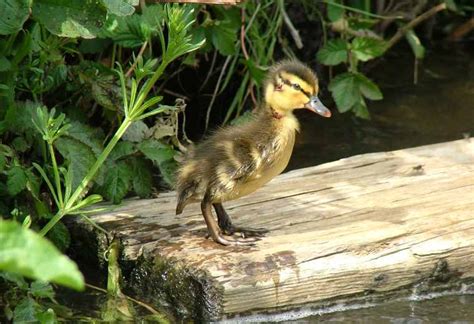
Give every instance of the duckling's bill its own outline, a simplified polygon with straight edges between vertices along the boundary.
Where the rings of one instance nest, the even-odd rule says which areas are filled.
[[[326,107],[324,105],[317,96],[312,96],[307,104],[305,104],[305,108],[306,108],[322,116],[327,118],[331,117],[331,111]]]

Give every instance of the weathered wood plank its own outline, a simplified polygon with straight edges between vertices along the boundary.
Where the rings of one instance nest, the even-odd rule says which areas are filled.
[[[236,248],[219,246],[204,238],[206,231],[198,205],[189,206],[181,216],[174,216],[175,193],[165,193],[154,199],[128,201],[113,211],[93,216],[97,224],[122,234],[125,260],[148,260],[154,263],[168,262],[170,268],[183,270],[183,276],[193,278],[201,287],[201,302],[200,317],[216,319],[254,311],[275,311],[325,301],[360,295],[369,291],[386,292],[412,285],[432,276],[441,259],[449,264],[450,274],[462,279],[474,278],[474,140],[468,139],[396,151],[361,155],[313,167],[293,171],[282,175],[254,194],[228,204],[227,209],[237,225],[269,229],[268,235],[253,248]]]

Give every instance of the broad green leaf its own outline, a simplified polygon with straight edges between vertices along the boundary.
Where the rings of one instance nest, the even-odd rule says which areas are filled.
[[[26,188],[27,180],[27,176],[25,171],[22,167],[18,166],[13,166],[7,173],[7,183],[8,191],[10,195],[14,196],[21,192],[22,190]]]
[[[0,173],[5,169],[6,163],[7,162],[6,159],[5,155],[1,152],[0,153]]]
[[[366,104],[364,99],[362,97],[361,100],[357,103],[354,105],[353,110],[354,113],[357,117],[365,119],[370,119],[370,115]]]
[[[1,55],[0,56],[0,72],[4,72],[8,71],[12,67],[11,63],[5,56]]]
[[[216,20],[213,26],[208,30],[209,36],[206,38],[210,39],[213,45],[221,54],[226,56],[235,54],[236,50],[235,45],[237,41],[237,30],[234,25],[230,22],[225,20]]]
[[[361,73],[357,73],[356,76],[357,82],[360,90],[363,95],[367,98],[371,100],[379,100],[383,99],[383,95],[378,86],[373,82]]]
[[[41,281],[35,281],[31,283],[30,290],[31,294],[35,297],[44,298],[48,298],[53,299],[55,295],[54,291],[52,287],[49,283]]]
[[[2,0],[0,3],[0,35],[5,35],[12,34],[22,29],[23,23],[28,19],[29,13],[30,0]]]
[[[38,314],[37,313],[36,317],[41,324],[54,324],[58,323],[58,321],[56,317],[56,315],[53,309],[50,308]]]
[[[27,142],[24,137],[20,136],[19,136],[14,139],[13,139],[12,143],[11,143],[14,149],[18,152],[24,153],[25,152],[30,148]]]
[[[115,161],[130,155],[136,152],[137,150],[133,144],[133,143],[126,141],[121,141],[117,143],[117,144],[114,148],[110,154],[108,158],[111,161]]]
[[[265,78],[265,76],[266,72],[256,65],[254,61],[250,60],[245,60],[245,63],[248,68],[253,80],[254,80],[257,85],[260,86],[262,85]]]
[[[423,59],[425,55],[425,48],[416,34],[413,30],[412,28],[405,33],[405,37],[407,40],[412,50],[412,51],[417,59]]]
[[[59,36],[74,38],[76,37],[91,38],[96,37],[104,24],[107,16],[107,11],[103,4],[96,0],[35,0],[33,3],[32,13],[34,18],[42,24],[52,33]]]
[[[20,102],[17,102],[9,107],[8,108],[5,118],[7,129],[16,134],[33,131],[34,134],[36,134],[37,130],[33,124],[32,121],[37,112],[37,108],[42,106],[38,104],[30,101],[24,101]]]
[[[73,190],[77,187],[94,163],[96,159],[96,157],[92,148],[77,140],[70,137],[65,136],[58,139],[54,142],[55,147],[58,151],[70,164],[73,169],[73,179],[72,184]]]
[[[124,161],[117,162],[119,163],[114,163],[113,167],[108,168],[105,176],[104,185],[102,186],[102,190],[104,197],[116,204],[120,203],[121,201],[129,191],[131,181],[134,176],[132,169],[130,165]]]
[[[109,12],[115,15],[120,16],[127,16],[133,14],[135,10],[134,5],[138,5],[138,0],[136,1],[130,0],[132,1],[126,0],[101,0]]]
[[[348,45],[346,41],[338,38],[338,39],[329,40],[317,53],[317,58],[319,62],[325,65],[336,65],[347,61],[348,57]]]
[[[101,129],[92,127],[88,125],[75,121],[70,123],[71,126],[68,129],[67,136],[75,139],[88,146],[94,153],[97,157],[103,150],[103,145],[104,135]]]
[[[133,178],[133,188],[136,194],[141,198],[146,198],[150,196],[152,187],[152,180],[151,165],[146,161],[142,158],[135,158],[132,160],[134,177]]]
[[[147,158],[151,160],[158,165],[166,161],[173,159],[175,153],[172,146],[164,144],[159,141],[152,139],[148,139],[139,144],[138,148]]]
[[[328,87],[331,92],[333,97],[340,112],[345,112],[351,109],[356,103],[360,101],[361,95],[357,79],[355,74],[349,72],[338,75],[331,82]]]
[[[29,285],[28,284],[23,276],[17,273],[7,272],[0,272],[0,278],[2,278],[13,283],[19,288],[23,290],[27,290],[29,289]]]
[[[139,120],[132,123],[125,133],[124,132],[123,138],[124,140],[137,143],[137,142],[141,142],[146,139],[149,135],[150,132],[148,127],[143,121]]]
[[[13,319],[14,323],[38,323],[36,315],[41,312],[41,307],[35,300],[30,297],[26,297],[15,307]]]
[[[57,283],[74,289],[81,290],[84,288],[84,279],[82,275],[79,271],[76,264],[67,257],[61,254],[52,243],[31,230],[22,228],[20,224],[12,221],[8,221],[0,220],[0,253],[0,271],[6,271],[20,274],[28,278]]]
[[[341,4],[341,0],[328,0],[327,3],[327,13],[328,17],[331,22],[334,22],[338,20],[343,17],[344,12],[344,8],[341,7],[336,5],[332,5],[334,4],[332,3]]]
[[[167,160],[159,165],[160,172],[163,179],[166,183],[172,187],[174,185],[175,181],[176,170],[178,166],[176,161],[174,160]]]
[[[351,50],[357,59],[364,62],[374,58],[380,56],[384,53],[386,44],[383,40],[379,40],[374,38],[366,37],[356,37],[352,42]]]

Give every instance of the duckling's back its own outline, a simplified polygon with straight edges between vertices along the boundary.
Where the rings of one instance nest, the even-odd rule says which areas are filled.
[[[177,176],[176,189],[178,193],[178,201],[176,213],[180,214],[186,205],[191,202],[201,201],[205,197],[214,203],[232,200],[248,194],[258,189],[285,169],[290,158],[294,144],[295,132],[298,128],[298,124],[294,116],[288,116],[283,120],[273,118],[263,111],[255,115],[252,120],[242,125],[228,127],[220,129],[196,147],[191,149],[178,171]]]

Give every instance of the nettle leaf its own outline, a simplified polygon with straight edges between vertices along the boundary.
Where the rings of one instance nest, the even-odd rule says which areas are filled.
[[[35,281],[31,283],[30,290],[31,294],[35,297],[44,298],[48,298],[53,299],[55,295],[54,291],[52,287],[49,283],[41,281]]]
[[[132,169],[129,164],[124,161],[119,161],[121,162],[113,163],[113,166],[109,167],[105,176],[104,184],[101,189],[104,197],[116,204],[120,203],[121,201],[129,191],[131,181],[134,176]]]
[[[137,195],[141,198],[145,198],[149,197],[151,193],[152,183],[151,162],[150,164],[142,158],[135,158],[130,161],[132,161],[134,177],[133,178],[133,189]]]
[[[68,229],[62,222],[59,222],[48,232],[47,236],[55,245],[59,250],[63,252],[66,251],[69,246],[70,246],[71,240],[70,234]]]
[[[12,34],[22,29],[24,22],[28,19],[29,13],[30,0],[2,0],[0,3],[0,35],[5,35]]]
[[[371,100],[379,100],[383,99],[383,95],[378,86],[373,82],[361,73],[357,73],[356,76],[358,83],[359,88],[363,95],[367,98]]]
[[[132,123],[126,131],[123,136],[123,139],[128,141],[138,143],[136,142],[141,142],[150,135],[150,132],[149,128],[143,121],[139,120]]]
[[[328,89],[330,90],[335,101],[338,109],[341,112],[345,112],[351,109],[356,103],[360,101],[361,95],[356,76],[354,73],[346,72],[335,77],[330,83]]]
[[[26,132],[36,134],[37,130],[32,122],[32,120],[36,114],[37,108],[42,106],[38,104],[30,101],[17,102],[13,105],[9,106],[6,114],[5,118],[7,129],[13,133],[17,134]]]
[[[152,139],[148,139],[139,144],[138,148],[147,158],[151,160],[158,165],[166,161],[173,159],[175,152],[172,146],[164,144],[159,141]]]
[[[26,185],[28,180],[27,175],[25,171],[22,167],[18,166],[13,166],[7,173],[7,183],[8,193],[13,196],[17,195],[19,193],[26,188]]]
[[[133,143],[126,141],[121,141],[116,144],[116,145],[110,154],[108,158],[111,161],[115,161],[123,158],[130,155],[134,154],[137,150],[134,145]]]
[[[234,24],[231,20],[215,20],[213,25],[208,29],[207,34],[207,39],[210,39],[213,45],[221,54],[226,56],[235,54],[236,50],[235,45],[237,41],[238,29],[239,26]]]
[[[13,319],[14,323],[37,323],[36,315],[41,312],[41,307],[35,300],[30,297],[26,297],[15,307]]]
[[[176,171],[178,167],[177,161],[173,160],[167,160],[159,165],[160,172],[164,181],[169,185],[172,186],[175,182]]]
[[[60,36],[73,38],[77,37],[90,38],[96,37],[102,27],[105,23],[107,15],[107,11],[103,4],[95,0],[35,0],[33,3],[32,13],[34,18],[44,25],[51,33]]]
[[[382,40],[377,39],[368,37],[356,37],[352,42],[351,50],[354,56],[359,60],[364,62],[374,58],[380,56],[384,53],[386,46],[386,42]]]
[[[58,151],[70,164],[73,170],[72,189],[74,190],[79,184],[85,176],[94,163],[95,163],[96,157],[92,148],[77,140],[73,138],[64,136],[57,139],[54,143],[55,147]]]
[[[133,14],[135,10],[134,5],[138,5],[138,0],[102,0],[103,3],[109,12],[115,15],[120,16],[127,16]]]
[[[325,46],[320,49],[317,54],[317,58],[319,62],[325,65],[336,65],[347,61],[348,57],[348,44],[345,40],[339,39],[334,39],[328,41]]]
[[[29,229],[24,228],[18,223],[11,221],[4,221],[0,219],[0,252],[0,271],[6,271],[20,274],[26,277],[48,282],[53,282],[78,290],[84,289],[84,278],[78,269],[76,264],[67,257],[61,254],[51,242]]]

